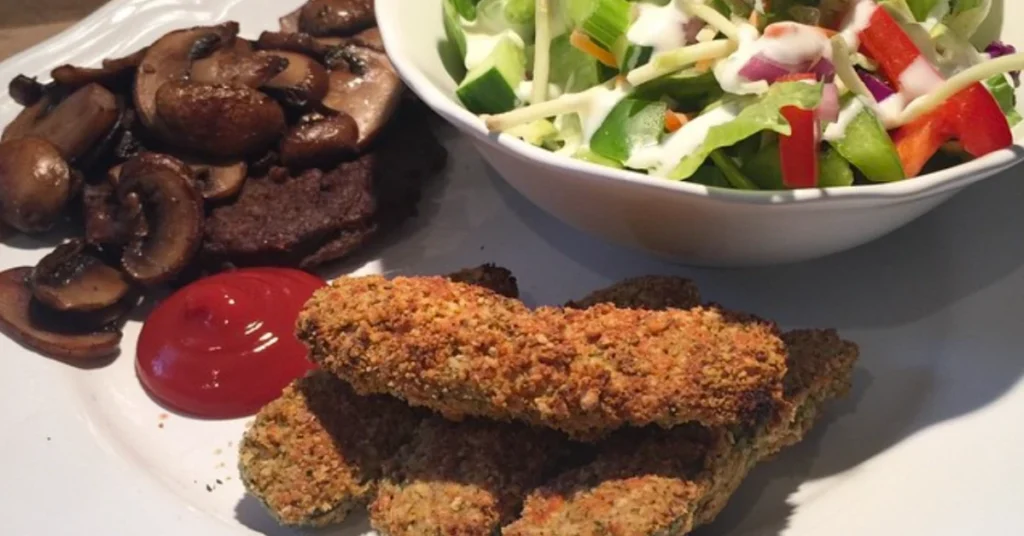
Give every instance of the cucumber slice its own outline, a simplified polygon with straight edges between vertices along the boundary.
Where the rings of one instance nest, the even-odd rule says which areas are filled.
[[[906,179],[905,174],[893,141],[873,112],[865,106],[846,127],[844,137],[828,142],[843,158],[859,170],[870,182],[891,182]]]
[[[604,157],[623,163],[627,161],[635,148],[658,144],[664,131],[665,117],[667,106],[664,102],[629,98],[625,98],[614,107],[591,139],[590,147],[593,152]]]
[[[511,36],[503,36],[486,59],[469,72],[456,91],[458,97],[470,112],[481,114],[493,114],[505,112],[514,109],[518,102],[517,91],[518,87],[525,77],[526,59],[523,47]]]

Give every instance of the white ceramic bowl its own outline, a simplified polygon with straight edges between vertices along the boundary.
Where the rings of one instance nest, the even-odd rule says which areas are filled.
[[[461,106],[454,95],[456,85],[444,67],[440,50],[444,40],[441,0],[376,0],[377,17],[387,50],[402,77],[423,101],[473,140],[483,156],[505,180],[535,204],[569,224],[619,244],[638,248],[687,264],[707,266],[754,266],[803,261],[846,250],[879,238],[930,211],[966,187],[1010,167],[1022,159],[1021,135],[1014,147],[956,167],[898,183],[782,192],[749,192],[715,189],[685,182],[673,182],[560,157],[511,137],[489,135],[481,120]],[[1008,42],[1024,47],[1024,29],[1002,21],[1024,20],[1024,2],[996,2],[992,15],[978,37],[983,41],[999,34]]]

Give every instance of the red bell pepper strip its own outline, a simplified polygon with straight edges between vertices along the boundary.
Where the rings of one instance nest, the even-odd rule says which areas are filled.
[[[783,183],[787,188],[812,188],[817,186],[819,177],[818,149],[821,135],[820,124],[816,110],[807,110],[793,106],[782,107],[780,112],[791,125],[791,135],[779,135],[780,159]],[[777,82],[816,80],[815,74],[802,73],[780,77]]]
[[[958,138],[967,153],[977,157],[1011,146],[1013,138],[1008,122],[992,94],[980,83],[975,83],[946,101],[941,107],[894,132],[893,138],[907,177],[917,176],[926,164],[940,149],[945,142]],[[926,86],[941,83],[941,76],[927,61],[910,37],[886,9],[877,7],[870,18],[870,25],[859,33],[862,51],[876,61],[891,84],[910,98],[919,97],[920,87],[907,91],[904,76],[908,69],[920,69],[923,63],[929,70],[921,70],[908,76],[916,86],[922,83],[913,77],[926,76],[929,71],[935,74],[936,82],[924,81]]]
[[[940,149],[943,144],[952,139],[959,139],[966,153],[978,157],[1012,145],[1013,141],[1007,120],[991,94],[981,84],[974,84],[951,98],[941,107],[896,130],[892,135],[907,177],[918,175],[927,163]]]

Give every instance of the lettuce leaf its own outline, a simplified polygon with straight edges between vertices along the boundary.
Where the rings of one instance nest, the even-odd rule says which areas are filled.
[[[692,176],[714,150],[732,146],[754,135],[766,130],[789,136],[792,131],[789,123],[781,113],[781,108],[793,106],[803,109],[813,109],[819,104],[822,93],[822,85],[802,82],[775,83],[765,95],[757,98],[747,97],[738,97],[744,100],[742,111],[732,121],[710,128],[704,141],[697,149],[683,159],[669,175],[671,179],[684,180]]]
[[[944,18],[943,22],[958,34],[966,38],[972,37],[988,16],[992,6],[992,0],[950,0],[950,11]]]

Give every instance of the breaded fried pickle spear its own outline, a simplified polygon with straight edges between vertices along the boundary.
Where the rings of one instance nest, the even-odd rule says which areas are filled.
[[[362,394],[391,394],[418,406],[428,407],[451,419],[476,416],[525,422],[559,429],[579,439],[593,439],[625,425],[641,426],[654,423],[667,427],[694,421],[710,426],[752,422],[782,403],[782,379],[785,372],[785,351],[774,324],[733,318],[715,309],[651,311],[620,309],[604,304],[581,310],[544,307],[531,312],[521,303],[477,288],[439,278],[401,278],[363,277],[340,279],[316,293],[300,315],[297,332],[319,365],[349,382]]]
[[[663,310],[668,308],[681,309],[689,309],[702,305],[699,290],[692,281],[684,278],[669,276],[644,276],[624,280],[605,288],[593,292],[580,300],[569,302],[566,307],[577,309],[585,309],[603,303],[609,303],[619,308],[630,309]]]
[[[621,431],[599,446],[599,454],[592,463],[560,475],[552,483],[531,493],[527,499],[521,518],[504,529],[504,536],[555,536],[565,534],[577,536],[675,536],[687,534],[694,528],[712,521],[755,463],[800,440],[810,428],[823,403],[846,392],[857,355],[857,346],[841,340],[833,331],[797,331],[784,335],[788,350],[790,371],[786,378],[786,399],[794,406],[757,427],[710,429],[688,426],[667,430],[650,429]]]
[[[526,493],[544,482],[568,452],[568,442],[564,435],[547,429],[531,428],[526,425],[471,419],[456,423],[435,416],[425,420],[416,431],[415,436],[386,467],[376,499],[370,506],[370,522],[379,531],[390,536],[492,536],[495,530],[515,519]]]
[[[371,497],[382,463],[408,441],[424,416],[396,399],[382,396],[360,397],[345,383],[329,373],[315,371],[286,388],[282,396],[262,409],[241,441],[239,463],[241,477],[248,491],[265,505],[268,511],[283,525],[316,527],[341,522],[353,508],[365,505]]]
[[[372,497],[382,464],[410,439],[425,415],[390,397],[361,397],[334,375],[317,370],[286,388],[281,397],[264,407],[246,432],[240,445],[240,473],[247,490],[265,505],[269,512],[284,526],[324,526],[342,521],[354,507],[365,505]],[[453,279],[490,288],[507,295],[518,296],[516,281],[507,269],[487,265],[450,274]]]

